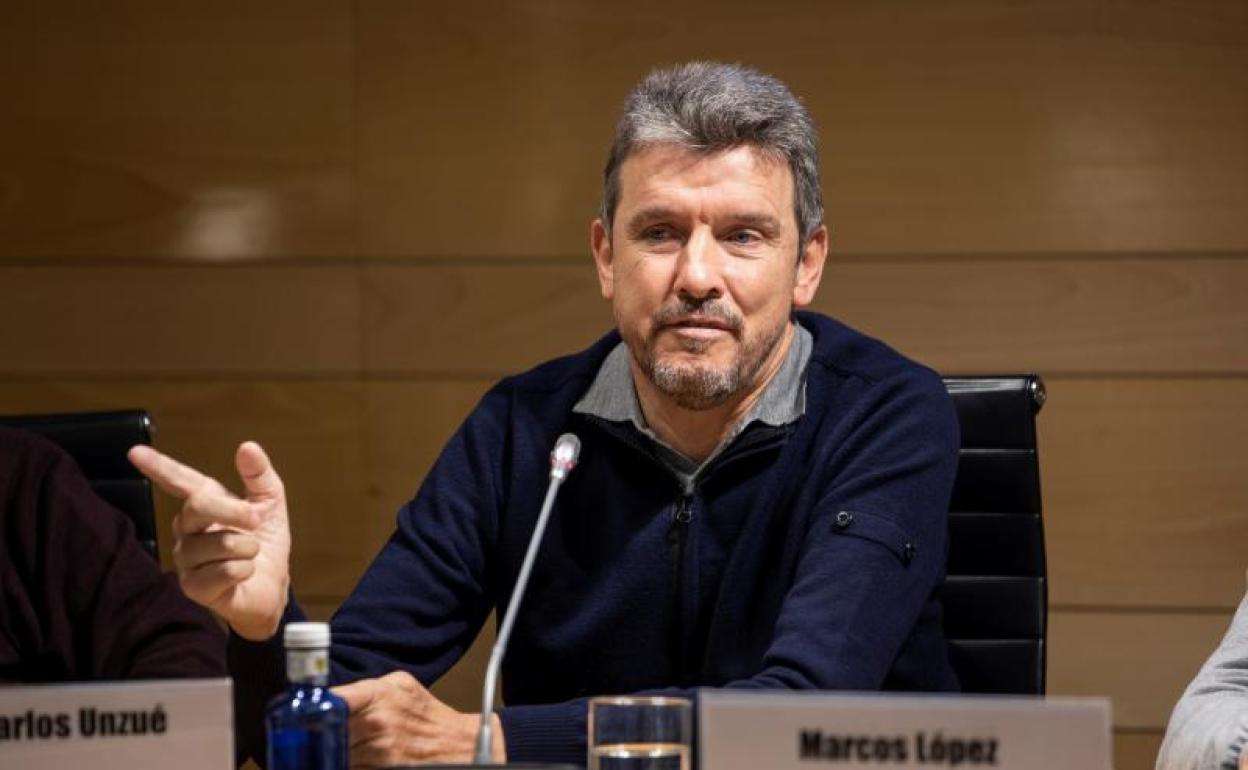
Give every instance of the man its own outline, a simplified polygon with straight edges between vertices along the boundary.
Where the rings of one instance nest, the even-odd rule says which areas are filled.
[[[813,125],[797,99],[777,80],[744,67],[697,63],[650,74],[629,97],[606,168],[602,214],[591,226],[591,245],[603,296],[612,302],[617,329],[586,351],[504,380],[488,393],[448,444],[414,500],[400,512],[397,530],[333,620],[335,675],[352,709],[352,762],[361,766],[470,757],[477,715],[455,713],[424,690],[460,656],[491,609],[504,609],[544,494],[548,454],[558,434],[573,431],[583,442],[580,464],[565,483],[542,547],[504,668],[505,703],[494,732],[497,759],[584,761],[585,696],[700,687],[953,689],[934,591],[943,577],[947,504],[956,465],[957,421],[938,376],[824,316],[793,313],[814,298],[827,254]],[[233,499],[219,484],[148,450],[135,450],[135,464],[187,503],[179,524],[182,580],[188,594],[221,613],[240,636],[263,644],[236,644],[236,660],[250,679],[278,673],[272,635],[297,612],[286,604],[288,529],[282,485],[259,446],[244,443],[237,458],[248,499]]]
[[[20,429],[0,428],[0,682],[28,683],[225,676],[225,635],[206,611],[185,599],[172,576],[161,573],[159,566],[141,547],[129,519],[96,496],[71,457],[43,437]]]

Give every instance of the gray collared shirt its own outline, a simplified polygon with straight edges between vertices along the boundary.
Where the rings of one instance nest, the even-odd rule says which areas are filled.
[[[655,443],[658,455],[688,491],[692,489],[700,473],[753,423],[757,422],[779,427],[794,422],[804,414],[806,403],[806,371],[813,348],[813,339],[810,333],[799,324],[795,324],[795,333],[782,365],[753,406],[731,429],[707,458],[700,463],[687,457],[664,442],[649,428],[641,411],[628,361],[629,351],[622,341],[604,359],[587,393],[573,406],[573,411],[613,422],[629,422]]]

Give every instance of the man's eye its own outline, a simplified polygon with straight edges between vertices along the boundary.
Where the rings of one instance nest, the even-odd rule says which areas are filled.
[[[729,234],[727,240],[736,245],[752,245],[761,241],[761,236],[757,233],[751,230],[738,230]]]
[[[642,232],[642,238],[648,242],[657,243],[667,241],[675,236],[671,228],[664,226],[656,226],[648,228]]]

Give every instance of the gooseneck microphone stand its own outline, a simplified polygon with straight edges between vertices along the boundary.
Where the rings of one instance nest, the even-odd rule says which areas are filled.
[[[561,485],[578,460],[581,444],[575,434],[565,433],[558,438],[552,452],[549,485],[505,614],[489,659],[484,682],[481,715],[473,762],[468,764],[421,765],[422,770],[479,770],[504,768],[538,770],[576,770],[573,766],[558,764],[534,763],[508,763],[504,765],[494,764],[492,757],[493,727],[492,722],[496,689],[502,661],[555,498]]]

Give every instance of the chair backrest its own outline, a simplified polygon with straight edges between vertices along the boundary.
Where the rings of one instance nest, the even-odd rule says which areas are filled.
[[[143,546],[154,558],[158,557],[153,499],[150,483],[127,460],[126,451],[135,444],[150,444],[152,427],[149,413],[141,410],[9,416],[0,416],[0,424],[25,429],[42,435],[60,446],[76,461],[96,494],[127,515],[133,521],[137,536]]]
[[[966,692],[1043,694],[1045,687],[1047,612],[1047,574],[1042,522],[1035,417],[1045,400],[1043,381],[1036,375],[1002,376],[948,377],[944,381],[956,407],[961,429],[960,462],[950,505],[948,576],[942,590],[951,660]]]

